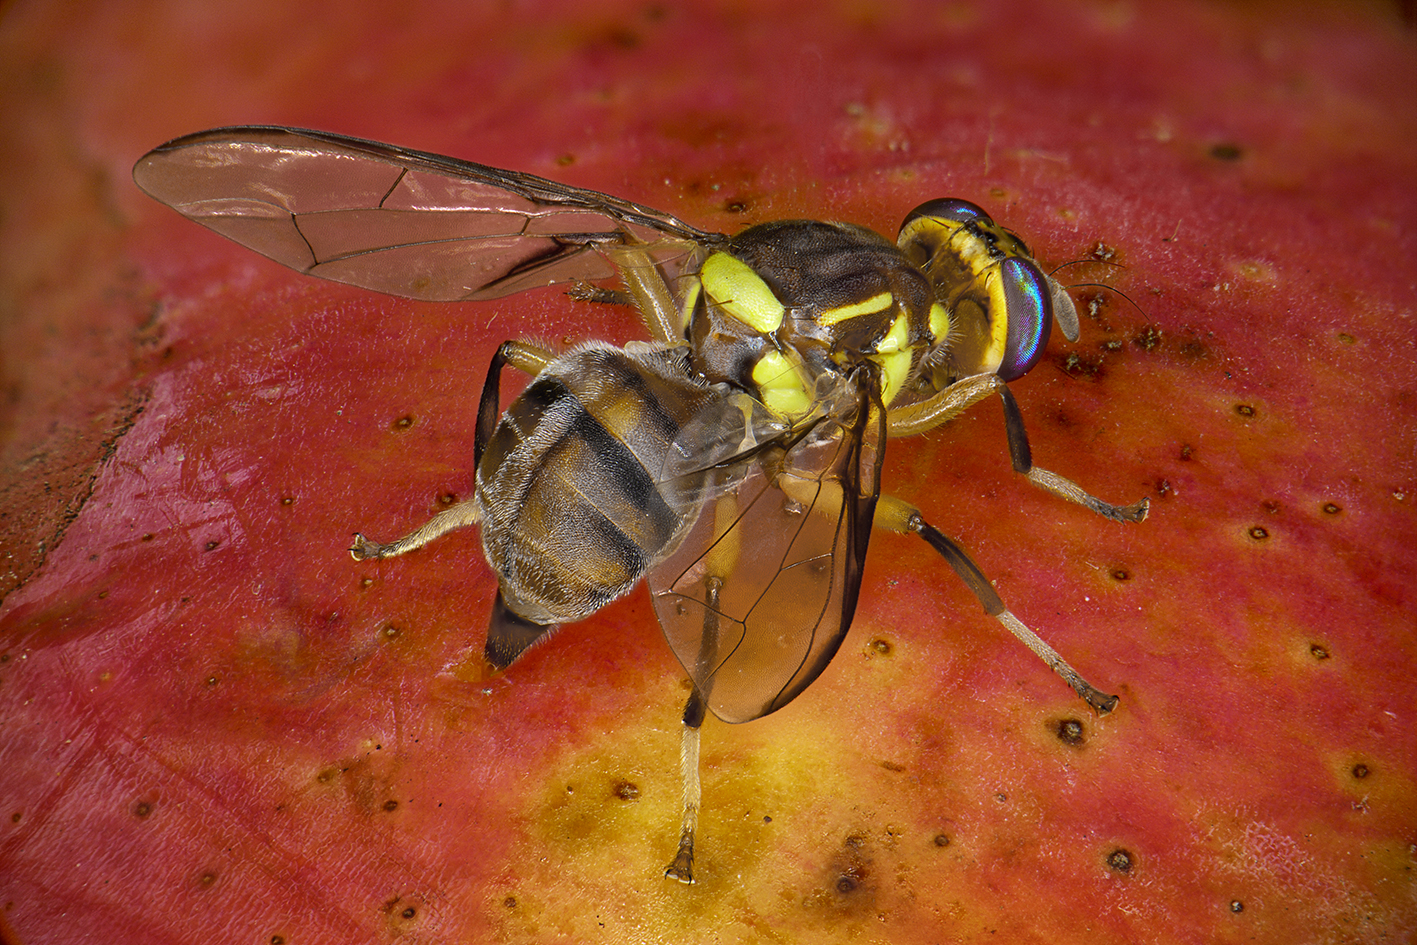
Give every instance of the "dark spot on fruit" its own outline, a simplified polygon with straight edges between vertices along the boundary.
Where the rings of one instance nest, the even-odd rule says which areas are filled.
[[[1163,497],[1172,493],[1173,489],[1168,479],[1163,478],[1157,481],[1156,489],[1157,495]]]
[[[207,687],[214,687],[218,685],[220,681],[219,677],[215,675],[211,675],[205,680]]]
[[[1234,162],[1239,160],[1243,155],[1243,151],[1241,147],[1233,143],[1219,143],[1212,146],[1209,152],[1210,156],[1220,161],[1229,162]]]
[[[555,162],[558,166],[565,167],[574,164],[576,159],[574,155],[569,153],[564,153],[556,158]]]
[[[221,543],[217,540],[210,540],[205,545],[205,550],[210,551],[215,550],[219,545]]]
[[[97,598],[101,600],[106,598],[108,594],[108,590],[104,590],[97,593]]]
[[[1110,576],[1115,580],[1119,582],[1125,582],[1131,580],[1131,575],[1129,571],[1124,568],[1115,568],[1110,572]]]
[[[1355,339],[1353,335],[1346,333],[1339,333],[1337,336],[1338,341],[1342,344],[1347,345],[1351,345],[1355,343]]]
[[[879,638],[874,638],[868,645],[868,649],[872,654],[882,656],[889,656],[892,652],[892,646],[889,641]]]
[[[412,427],[415,422],[415,418],[411,415],[405,415],[393,421],[391,425],[391,429],[398,431],[406,430]]]
[[[329,784],[334,780],[338,773],[335,768],[331,767],[320,770],[316,777],[317,782],[324,784]]]
[[[451,506],[457,503],[458,499],[456,494],[450,492],[441,494],[438,498],[438,502],[444,506]]]
[[[907,770],[905,766],[896,762],[886,760],[880,761],[880,766],[884,769],[893,773],[901,773]]]
[[[942,832],[934,836],[933,841],[934,845],[938,848],[943,848],[949,846],[951,842],[950,837]]]
[[[1244,911],[1244,905],[1242,901],[1238,900],[1232,900],[1229,904],[1229,908],[1232,913],[1238,914]]]
[[[270,936],[269,945],[286,945],[286,940],[284,936],[277,934]]]
[[[296,497],[290,496],[285,496],[280,499],[280,504],[287,507],[293,505]]]
[[[505,897],[502,904],[506,909],[515,909],[517,906],[517,900],[514,896],[510,896]]]
[[[393,812],[397,810],[399,806],[399,801],[391,799],[384,802],[382,806],[384,811],[389,812]]]
[[[417,913],[416,909],[413,907],[406,907],[400,914],[403,919],[410,920],[416,917]]]
[[[145,533],[141,536],[140,541],[144,542],[148,542],[152,541],[155,537],[153,533]]]
[[[1342,512],[1342,507],[1332,502],[1328,502],[1323,504],[1321,508],[1324,513],[1330,515],[1336,515]]]
[[[11,823],[19,823],[22,818],[22,812],[16,812],[11,815]]]
[[[638,48],[642,42],[639,33],[627,27],[614,27],[606,35],[610,44],[619,49],[626,50],[632,50]]]
[[[1083,304],[1089,317],[1096,322],[1106,331],[1112,331],[1111,326],[1103,321],[1102,315],[1109,306],[1109,298],[1101,291],[1081,291],[1076,299]]]
[[[1133,854],[1124,848],[1117,848],[1108,854],[1106,860],[1107,866],[1114,871],[1123,874],[1129,873],[1133,869],[1134,863]]]
[[[1352,776],[1356,779],[1362,780],[1368,777],[1370,773],[1369,767],[1365,764],[1360,763],[1354,765],[1351,771]]]
[[[637,784],[623,780],[616,783],[613,788],[613,792],[614,796],[621,800],[628,801],[633,801],[638,799],[640,795],[640,790]]]
[[[1152,326],[1148,326],[1132,337],[1132,343],[1144,351],[1150,352],[1160,346],[1162,341],[1162,334],[1159,328]]]
[[[141,819],[146,818],[153,812],[153,804],[146,801],[140,801],[135,804],[132,809],[133,815]]]
[[[1261,503],[1261,508],[1270,515],[1276,515],[1279,513],[1281,506],[1277,501],[1271,500],[1266,500]]]
[[[360,588],[367,588],[374,583],[374,578],[367,576],[363,576],[360,581]]]
[[[1085,730],[1083,723],[1078,718],[1067,718],[1057,722],[1055,732],[1059,740],[1071,746],[1078,746],[1084,742]]]
[[[1194,449],[1191,445],[1183,443],[1180,447],[1178,453],[1178,459],[1183,462],[1187,462],[1191,460],[1194,453]]]
[[[1241,417],[1250,418],[1256,416],[1256,410],[1252,405],[1244,404],[1237,404],[1234,408],[1235,413]]]
[[[1104,375],[1103,363],[1101,357],[1090,357],[1074,351],[1066,354],[1056,362],[1062,371],[1072,377],[1093,380],[1098,379]]]
[[[835,887],[838,893],[844,894],[848,894],[854,891],[859,885],[859,879],[851,873],[844,873],[838,877]]]
[[[1112,261],[1117,254],[1117,251],[1100,240],[1090,251],[1089,255],[1094,259],[1101,261]]]
[[[1317,660],[1326,660],[1330,658],[1330,653],[1328,649],[1320,644],[1316,643],[1311,645],[1310,650],[1311,655]]]
[[[1261,541],[1267,539],[1269,535],[1268,531],[1264,528],[1260,526],[1253,526],[1247,531],[1250,538],[1256,541]]]
[[[198,881],[201,888],[209,888],[213,886],[217,879],[216,873],[212,871],[208,871],[201,874]]]
[[[762,819],[764,824],[769,824],[773,821],[770,815],[765,815]]]
[[[402,634],[399,628],[393,625],[386,625],[381,632],[384,639],[389,640],[397,639]]]
[[[1007,802],[1007,794],[1003,792],[998,792],[995,796],[996,801],[1003,803]]]
[[[724,205],[724,210],[729,213],[736,214],[743,214],[749,209],[749,205],[747,201],[742,199],[728,200]]]

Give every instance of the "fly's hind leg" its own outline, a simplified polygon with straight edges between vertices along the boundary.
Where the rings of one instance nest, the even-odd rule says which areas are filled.
[[[686,884],[693,884],[694,838],[701,801],[701,784],[699,774],[699,755],[701,727],[706,716],[706,704],[696,685],[684,708],[680,763],[683,788],[683,807],[679,842],[675,857],[665,871],[665,877]]]
[[[944,424],[992,393],[997,393],[1003,403],[1006,430],[1013,469],[1035,485],[1063,499],[1083,506],[1100,515],[1116,521],[1139,522],[1145,519],[1150,504],[1146,498],[1127,506],[1117,506],[1093,496],[1065,477],[1033,465],[1031,451],[1021,413],[1016,400],[1004,381],[995,374],[981,374],[958,381],[924,401],[891,410],[888,420],[889,435],[894,437],[916,435]]]
[[[917,534],[934,548],[969,587],[983,606],[986,613],[995,618],[1067,682],[1072,689],[1100,715],[1110,713],[1118,702],[1118,697],[1103,692],[1090,684],[1053,648],[1008,610],[998,593],[979,567],[957,543],[926,523],[918,509],[895,497],[883,495],[876,506],[874,524],[893,532]]]
[[[553,354],[539,347],[518,341],[507,341],[502,344],[492,359],[479,403],[474,445],[474,470],[479,465],[483,451],[495,428],[500,414],[500,375],[502,368],[508,364],[534,376],[555,358]],[[380,559],[400,555],[418,548],[450,531],[477,523],[479,516],[475,499],[469,499],[440,512],[422,526],[400,539],[387,543],[374,541],[357,532],[349,552],[356,560]]]
[[[711,690],[714,670],[720,660],[719,646],[720,632],[719,618],[720,594],[724,578],[736,565],[740,550],[737,530],[731,527],[739,514],[738,504],[732,495],[719,498],[714,508],[716,540],[705,561],[706,571],[704,582],[704,625],[695,667],[693,689],[684,709],[681,754],[681,768],[683,784],[683,808],[679,843],[675,857],[665,872],[666,877],[687,884],[693,884],[694,840],[701,800],[699,765],[700,730],[705,719]]]

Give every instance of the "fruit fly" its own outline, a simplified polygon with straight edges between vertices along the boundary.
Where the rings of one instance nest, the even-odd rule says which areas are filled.
[[[300,272],[399,296],[429,301],[482,300],[564,283],[578,299],[634,306],[650,338],[620,347],[593,341],[559,352],[528,341],[505,341],[492,359],[478,407],[474,447],[475,493],[403,538],[386,544],[355,534],[355,559],[385,558],[410,551],[455,528],[478,524],[485,554],[498,579],[484,652],[499,671],[562,624],[584,619],[646,579],[662,632],[693,685],[682,719],[683,810],[679,846],[665,876],[692,883],[700,727],[708,711],[732,724],[760,718],[787,705],[818,677],[837,651],[854,617],[872,528],[919,536],[938,552],[995,618],[1046,662],[1098,713],[1110,712],[1117,700],[1093,687],[1010,611],[970,556],[907,503],[881,491],[880,468],[887,439],[931,431],[991,394],[1002,401],[1013,468],[1038,487],[1116,521],[1141,522],[1149,502],[1115,507],[1033,463],[1020,410],[1007,385],[1037,363],[1056,321],[1070,341],[1078,338],[1077,312],[1063,287],[1041,271],[1024,242],[960,198],[930,200],[907,214],[894,243],[859,225],[802,220],[760,223],[732,236],[700,230],[668,214],[622,199],[521,173],[350,137],[280,127],[235,127],[198,133],[164,144],[138,161],[133,174],[140,188],[200,224]],[[499,378],[507,365],[533,377],[503,412]]]

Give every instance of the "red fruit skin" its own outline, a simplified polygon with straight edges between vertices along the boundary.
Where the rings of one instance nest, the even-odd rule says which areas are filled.
[[[815,7],[548,3],[491,8],[249,2],[227,12],[198,4],[12,4],[0,26],[0,380],[0,940],[46,943],[585,941],[1408,942],[1417,932],[1417,651],[1414,390],[1417,230],[1417,42],[1396,8],[1380,4],[1033,3]],[[301,278],[199,229],[135,191],[128,170],[148,147],[203,127],[256,121],[320,127],[530,171],[662,207],[711,229],[794,215],[858,221],[890,234],[906,211],[929,197],[974,199],[1077,282],[1105,282],[1128,294],[1078,289],[1084,331],[1015,384],[1038,462],[1117,502],[1152,497],[1150,519],[1124,528],[1052,499],[1010,473],[998,409],[986,403],[944,430],[891,444],[884,482],[971,550],[1014,610],[1122,704],[1102,720],[1003,632],[922,542],[877,535],[854,628],[832,667],[793,705],[758,723],[704,729],[705,802],[694,888],[660,879],[676,838],[681,677],[640,591],[487,677],[478,658],[494,583],[470,530],[396,561],[354,563],[344,551],[354,530],[391,538],[470,490],[473,402],[500,339],[639,338],[633,315],[544,292],[466,307],[411,303]]]

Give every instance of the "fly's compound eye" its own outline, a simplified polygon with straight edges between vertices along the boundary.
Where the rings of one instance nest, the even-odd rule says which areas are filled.
[[[992,305],[1002,307],[996,310],[996,316],[1002,314],[1007,333],[1002,360],[996,372],[1003,381],[1011,381],[1027,373],[1039,359],[1049,340],[1053,319],[1050,287],[1047,278],[1030,262],[1012,256],[999,264],[997,288],[990,293]]]
[[[968,201],[956,198],[938,198],[926,202],[917,207],[907,215],[901,226],[902,233],[916,220],[925,217],[935,218],[956,223],[974,222],[992,226],[993,221],[982,208]]]

